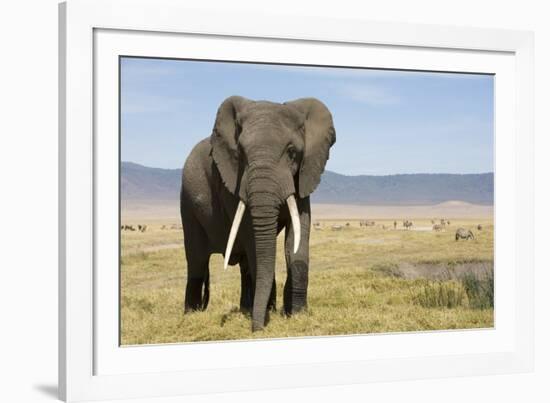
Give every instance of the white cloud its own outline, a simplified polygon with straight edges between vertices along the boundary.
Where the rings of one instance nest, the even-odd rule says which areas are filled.
[[[387,89],[380,86],[369,84],[347,84],[337,87],[337,90],[341,95],[357,102],[373,105],[392,105],[399,104],[401,100],[397,95],[392,93]]]
[[[486,78],[488,75],[480,74],[454,73],[422,71],[384,69],[373,67],[368,68],[354,67],[295,66],[289,65],[263,64],[256,64],[255,67],[261,70],[282,72],[299,74],[316,75],[321,75],[329,77],[346,78],[368,79],[389,78],[387,79],[404,78],[416,78],[420,76],[436,76],[447,78],[456,78],[471,79]]]
[[[184,109],[189,103],[186,99],[173,97],[149,94],[133,93],[123,94],[121,106],[121,112],[126,115],[131,114],[157,113],[162,112],[174,112],[183,111]]]
[[[179,71],[175,65],[171,63],[158,60],[139,59],[139,62],[135,59],[128,59],[127,62],[123,61],[122,70],[124,78],[128,78],[132,79],[149,77],[154,76],[164,76],[178,73]]]

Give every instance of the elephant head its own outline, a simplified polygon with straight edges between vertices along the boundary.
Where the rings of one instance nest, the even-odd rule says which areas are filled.
[[[267,304],[274,276],[277,227],[277,223],[281,208],[288,208],[294,234],[294,254],[299,249],[301,228],[296,198],[307,198],[318,185],[329,155],[329,149],[335,142],[335,132],[331,115],[326,106],[316,99],[306,98],[280,104],[263,101],[254,101],[241,97],[234,96],[225,100],[219,108],[211,138],[212,156],[224,184],[228,191],[239,199],[225,254],[226,268],[243,214],[247,208],[251,217],[256,250],[256,284],[252,317],[254,331],[264,327]]]

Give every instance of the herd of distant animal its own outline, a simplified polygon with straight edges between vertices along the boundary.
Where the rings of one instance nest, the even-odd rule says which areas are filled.
[[[455,240],[457,241],[462,239],[467,240],[474,240],[475,236],[471,230],[460,227],[455,231]],[[444,231],[446,227],[451,225],[450,220],[444,219],[440,219],[438,224],[433,218],[431,221],[432,225],[432,230],[437,232]],[[340,231],[351,226],[350,222],[346,222],[345,225],[341,224],[334,224],[329,227],[333,231]],[[360,227],[374,227],[377,222],[370,220],[362,220],[358,222]],[[403,220],[401,226],[408,230],[414,225],[412,221],[408,220]],[[319,222],[314,222],[312,227],[316,230],[322,230],[324,226]],[[396,231],[398,225],[397,221],[393,221],[393,227]],[[480,223],[476,227],[478,231],[482,231],[483,227]],[[391,227],[382,224],[382,229],[386,230]]]
[[[120,227],[121,231],[133,231],[146,232],[148,227],[147,226],[147,225],[138,224],[136,228],[134,225],[129,225],[125,224]],[[179,230],[183,229],[182,225],[173,224],[171,225],[162,225],[160,229],[163,230]]]
[[[132,225],[121,225],[121,231],[136,231],[136,228]],[[140,232],[145,232],[147,229],[147,225],[142,225],[140,224],[137,226],[137,230]]]
[[[474,240],[475,236],[471,230],[460,227],[455,231],[455,240]],[[446,219],[440,219],[436,225],[436,220],[431,220],[432,226],[432,230],[437,232],[444,231],[446,227],[452,223]],[[147,231],[147,225],[139,224],[137,226],[125,224],[120,226],[121,231],[138,231],[143,233]],[[333,231],[340,231],[353,225],[349,221],[344,224],[334,224],[329,227]],[[376,226],[376,222],[371,220],[359,220],[359,227],[372,227]],[[163,225],[159,228],[162,230],[181,230],[183,226],[176,224],[170,225]],[[413,222],[405,219],[401,224],[404,229],[408,230],[413,226]],[[313,222],[313,228],[316,230],[322,230],[323,228],[321,222]],[[476,227],[478,231],[482,231],[483,227],[480,223]],[[397,229],[398,225],[397,221],[393,221],[393,228]],[[382,229],[386,230],[390,228],[390,226],[382,225]]]

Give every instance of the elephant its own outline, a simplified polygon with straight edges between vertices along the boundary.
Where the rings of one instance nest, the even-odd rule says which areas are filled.
[[[207,309],[209,299],[209,261],[211,253],[221,253],[224,257],[224,267],[239,264],[241,277],[240,310],[251,314],[252,332],[262,330],[269,320],[269,311],[275,310],[276,297],[275,278],[276,239],[279,232],[285,230],[285,252],[287,275],[283,295],[283,311],[288,316],[306,309],[309,268],[309,242],[311,218],[310,195],[318,185],[336,137],[332,116],[328,108],[316,98],[305,98],[283,103],[251,100],[240,96],[230,96],[219,106],[211,136],[204,139],[195,146],[187,158],[183,168],[180,196],[180,208],[187,264],[187,280],[184,305],[185,312]]]
[[[463,228],[458,228],[455,235],[455,240],[457,241],[460,239],[467,239],[465,240],[473,239],[471,240],[475,239],[475,238],[472,231],[471,230],[467,230]]]

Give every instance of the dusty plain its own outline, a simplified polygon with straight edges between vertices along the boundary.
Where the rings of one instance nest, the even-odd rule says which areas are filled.
[[[125,345],[264,338],[271,338],[479,328],[493,328],[493,208],[454,201],[432,206],[368,206],[312,205],[312,222],[318,224],[312,229],[310,244],[310,270],[307,311],[289,318],[282,315],[282,290],[286,276],[281,235],[279,236],[276,270],[277,292],[277,311],[270,314],[269,324],[263,331],[252,334],[250,330],[250,318],[239,311],[240,275],[237,265],[224,272],[222,255],[213,255],[210,264],[210,302],[206,311],[183,315],[183,302],[186,277],[185,253],[177,202],[134,201],[122,203],[121,224],[134,226],[147,225],[146,232],[121,230],[121,341]],[[460,227],[472,230],[475,240],[455,240],[455,232]],[[432,219],[437,225],[441,219],[451,222],[440,231],[433,230]],[[406,230],[402,224],[404,220],[413,221],[412,229]],[[373,220],[374,226],[360,226],[360,220]]]

